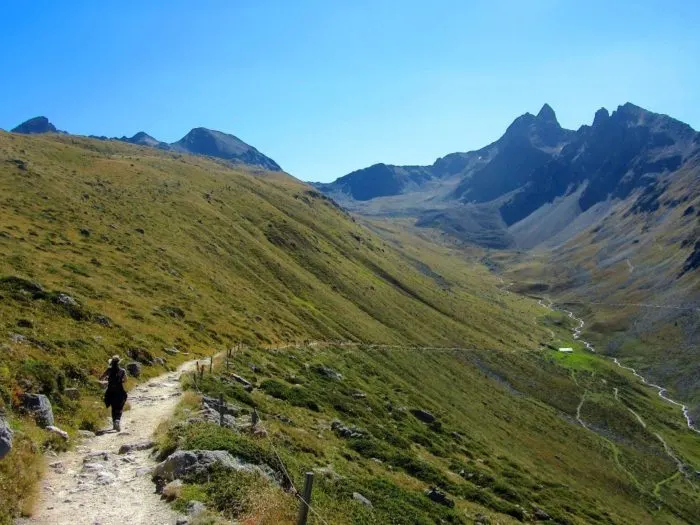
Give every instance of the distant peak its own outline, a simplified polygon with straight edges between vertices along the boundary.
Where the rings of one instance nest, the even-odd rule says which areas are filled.
[[[605,108],[603,107],[596,111],[594,119],[593,124],[594,127],[599,125],[608,120],[610,116],[609,111]]]
[[[617,107],[617,112],[624,115],[633,116],[638,116],[642,114],[647,112],[645,109],[629,102],[624,104]]]
[[[537,115],[537,119],[544,121],[550,122],[554,122],[558,124],[556,117],[556,115],[554,111],[549,104],[545,103]]]
[[[30,134],[53,133],[58,132],[58,131],[54,125],[44,116],[38,116],[28,120],[11,130],[13,133]]]

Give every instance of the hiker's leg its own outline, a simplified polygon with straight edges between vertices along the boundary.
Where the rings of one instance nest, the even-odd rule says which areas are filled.
[[[120,431],[120,422],[122,414],[123,405],[117,404],[112,404],[112,417],[114,430]]]

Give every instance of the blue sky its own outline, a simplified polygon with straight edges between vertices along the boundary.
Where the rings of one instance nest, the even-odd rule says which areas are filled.
[[[536,113],[545,101],[553,106],[563,126],[574,128],[591,121],[595,110],[602,106],[612,109],[627,101],[673,116],[700,129],[700,1],[634,1],[498,0],[487,2],[432,0],[347,0],[109,1],[45,1],[3,0],[0,9],[0,128],[9,129],[31,116],[46,115],[60,128],[73,133],[119,136],[143,130],[166,142],[177,140],[193,127],[202,126],[232,133],[263,151],[300,179],[326,181],[374,163],[426,164],[447,153],[475,149],[495,140],[515,117],[527,111]]]

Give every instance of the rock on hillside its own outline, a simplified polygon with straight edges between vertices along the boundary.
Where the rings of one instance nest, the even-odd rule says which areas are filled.
[[[0,415],[0,459],[4,458],[12,449],[12,441],[13,435],[12,431],[6,421]]]
[[[49,121],[47,117],[39,116],[29,119],[11,130],[13,133],[30,134],[55,133],[60,131]]]
[[[273,160],[263,154],[253,147],[247,144],[235,136],[218,131],[200,127],[191,130],[185,137],[170,145],[173,150],[185,153],[204,155],[259,167],[271,171],[282,171],[281,167]]]

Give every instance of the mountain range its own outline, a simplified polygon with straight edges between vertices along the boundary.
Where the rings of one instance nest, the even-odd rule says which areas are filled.
[[[350,209],[369,215],[414,216],[419,226],[434,226],[462,239],[495,248],[531,248],[541,245],[557,245],[573,237],[587,226],[611,212],[614,203],[626,199],[640,190],[650,192],[672,174],[700,156],[700,135],[689,126],[668,116],[654,113],[627,102],[611,114],[604,108],[597,111],[591,125],[585,125],[574,131],[561,127],[552,108],[546,103],[537,115],[526,113],[517,118],[497,141],[478,150],[465,153],[453,153],[438,159],[430,166],[399,166],[378,164],[350,173],[329,184],[317,183],[316,187]]]
[[[103,136],[89,136],[94,139],[104,140],[116,140],[132,144],[172,151],[213,157],[270,171],[282,171],[282,169],[276,162],[245,142],[233,135],[197,126],[181,139],[171,144],[159,140],[142,131],[137,133],[131,137],[111,138]],[[12,129],[12,133],[31,134],[37,134],[61,132],[43,115],[29,120]]]

